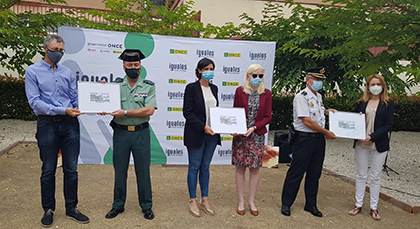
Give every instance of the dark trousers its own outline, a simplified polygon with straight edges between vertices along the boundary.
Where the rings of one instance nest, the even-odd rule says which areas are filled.
[[[137,182],[138,197],[139,203],[142,209],[152,209],[152,195],[150,175],[151,152],[150,151],[150,130],[147,128],[137,131],[132,132],[125,130],[115,128],[113,138],[113,162],[115,175],[114,186],[114,197],[113,208],[119,209],[123,209],[126,201],[127,183],[127,173],[129,165],[130,156],[130,152],[132,152],[134,160],[134,164]]]
[[[310,207],[317,205],[317,196],[320,176],[322,171],[325,154],[325,137],[298,136],[294,141],[292,147],[293,157],[291,165],[287,173],[284,183],[282,195],[282,204],[289,207],[294,203],[302,180],[305,173],[306,173],[304,188],[305,191],[306,205]]]
[[[41,194],[42,204],[44,211],[51,209],[54,211],[56,206],[55,195],[55,178],[58,154],[60,149],[62,153],[62,162],[64,177],[64,194],[66,211],[72,210],[77,206],[78,200],[77,194],[78,182],[78,178],[77,165],[80,148],[80,138],[79,123],[77,118],[70,118],[58,121],[50,120],[38,119],[37,124],[37,129],[36,138],[38,142],[38,146],[40,151],[40,158],[43,163],[42,166],[42,172],[40,180],[41,184]]]

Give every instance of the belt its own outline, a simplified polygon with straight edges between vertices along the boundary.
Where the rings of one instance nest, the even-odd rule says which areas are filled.
[[[55,122],[64,121],[71,119],[73,119],[73,117],[66,115],[57,115],[53,116],[43,115],[39,115],[38,118],[40,120],[47,120]]]
[[[298,134],[298,136],[306,137],[317,138],[321,138],[325,136],[321,133],[310,133],[306,132],[296,131]]]
[[[147,122],[143,123],[139,125],[128,126],[124,125],[117,124],[113,119],[110,124],[110,126],[114,129],[116,128],[132,132],[141,130],[145,129],[149,127],[149,123]]]

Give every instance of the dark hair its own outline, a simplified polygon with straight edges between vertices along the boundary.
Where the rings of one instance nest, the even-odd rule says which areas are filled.
[[[195,70],[196,76],[199,79],[201,79],[202,74],[198,72],[200,71],[197,70],[201,70],[211,64],[212,64],[215,69],[215,65],[213,61],[214,60],[212,60],[208,58],[204,58],[200,60],[197,64],[197,66]]]

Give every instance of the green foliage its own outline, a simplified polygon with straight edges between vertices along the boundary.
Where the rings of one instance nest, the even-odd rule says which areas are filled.
[[[241,19],[245,21],[241,26],[242,31],[241,35],[248,40],[276,41],[276,54],[273,84],[273,92],[288,92],[295,93],[303,87],[303,70],[310,67],[319,66],[324,66],[327,70],[324,90],[329,94],[335,94],[339,92],[335,86],[338,85],[342,96],[349,101],[354,100],[361,91],[360,87],[367,76],[376,73],[383,74],[393,94],[404,94],[406,89],[420,82],[419,58],[420,54],[418,34],[420,33],[420,2],[412,0],[346,0],[324,1],[332,5],[323,5],[316,8],[308,8],[289,0],[286,5],[267,3],[262,13],[263,20],[259,23],[245,13],[241,15]],[[368,50],[372,47],[383,47],[388,50],[375,56]],[[284,11],[290,6],[292,9],[290,18],[284,18]],[[396,76],[401,73],[406,73],[408,78],[405,82]],[[410,61],[407,66],[403,66],[399,61],[403,59]]]
[[[2,98],[0,101],[0,118],[9,118],[29,120],[35,120],[36,117],[29,105],[26,97],[25,90],[24,77],[14,77],[7,75],[0,75],[0,97]]]
[[[183,6],[170,10],[168,3],[163,6],[152,5],[150,0],[139,1],[137,0],[104,0],[106,11],[96,10],[76,11],[73,13],[80,13],[99,18],[103,18],[107,23],[98,23],[90,20],[84,16],[79,17],[80,22],[80,26],[96,29],[119,31],[164,35],[188,37],[209,37],[212,35],[218,34],[217,38],[229,38],[231,34],[231,30],[235,31],[235,27],[229,22],[225,26],[220,27],[211,25],[204,26],[202,22],[195,20],[200,14],[196,11],[192,10],[193,1],[186,1]]]
[[[47,35],[47,31],[55,31],[59,25],[67,25],[72,24],[73,19],[61,13],[55,13],[52,9],[44,14],[35,14],[31,12],[27,12],[16,14],[10,10],[10,7],[21,2],[21,0],[0,0],[0,60],[1,66],[13,71],[17,71],[20,75],[24,75],[25,68],[32,63],[32,58],[38,53],[43,53],[42,44],[45,35]],[[66,3],[62,0],[43,0],[48,3]],[[6,52],[6,50],[11,50],[10,52]]]

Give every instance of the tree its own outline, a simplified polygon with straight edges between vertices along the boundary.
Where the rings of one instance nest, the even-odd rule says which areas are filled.
[[[56,31],[59,25],[67,25],[72,24],[73,19],[72,18],[61,13],[55,13],[51,10],[43,14],[35,14],[31,12],[28,12],[16,14],[10,9],[13,5],[21,3],[21,0],[0,0],[0,58],[1,66],[10,70],[17,71],[22,77],[24,74],[25,68],[32,63],[32,58],[38,53],[43,53],[42,45],[44,37],[47,33],[47,31]],[[42,0],[48,4],[57,3],[67,3],[63,0]]]
[[[211,35],[220,34],[217,38],[228,38],[232,34],[225,31],[236,31],[232,23],[228,23],[224,26],[220,27],[211,25],[204,26],[202,22],[195,19],[200,16],[198,12],[192,9],[193,1],[186,1],[181,7],[177,7],[172,10],[169,9],[171,1],[166,1],[166,5],[155,5],[149,0],[140,1],[136,0],[103,0],[106,10],[90,10],[74,12],[79,14],[80,25],[88,28],[119,31],[175,36],[192,37],[210,37]],[[100,23],[89,20],[85,15],[86,14],[92,17],[102,18],[108,23]]]
[[[387,82],[393,93],[398,94],[404,94],[406,89],[420,82],[419,58],[420,54],[418,34],[420,34],[420,2],[411,0],[335,0],[315,8],[308,8],[289,0],[285,6],[268,3],[263,11],[263,19],[260,24],[246,14],[240,16],[248,23],[240,25],[245,31],[243,35],[245,39],[260,40],[273,40],[277,42],[276,56],[274,74],[274,91],[280,91],[295,92],[302,86],[298,77],[303,77],[302,71],[307,67],[320,66],[326,66],[328,74],[325,90],[331,93],[338,93],[336,86],[338,83],[341,95],[353,98],[359,94],[365,78],[373,73],[380,73],[386,78]],[[384,51],[376,55],[370,51],[370,47],[383,47]],[[287,7],[293,8],[290,18],[284,18],[283,11]],[[396,76],[401,73],[406,73],[408,78],[404,81]],[[404,59],[409,61],[408,66],[403,66],[400,61]]]

